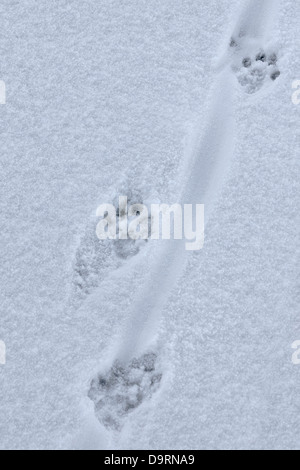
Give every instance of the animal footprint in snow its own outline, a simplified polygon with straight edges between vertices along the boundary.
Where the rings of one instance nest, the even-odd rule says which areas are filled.
[[[274,82],[280,75],[280,71],[277,64],[278,60],[277,54],[272,50],[268,50],[258,49],[251,44],[247,47],[245,38],[240,39],[240,43],[237,39],[231,38],[230,46],[234,51],[232,68],[235,73],[240,84],[248,94],[253,94],[260,90],[264,84]],[[244,53],[247,48],[250,53]]]
[[[121,362],[116,361],[110,370],[105,374],[100,374],[92,381],[88,395],[90,399],[94,402],[96,415],[99,421],[106,427],[113,430],[120,430],[126,416],[140,406],[144,401],[149,399],[158,389],[163,375],[158,371],[156,366],[157,356],[153,353],[148,353],[137,359],[133,359],[128,366],[124,366]]]
[[[243,58],[240,69],[236,70],[236,74],[239,82],[245,89],[246,93],[252,94],[258,91],[262,87],[266,80],[270,80],[274,81],[280,76],[280,72],[277,66],[277,57],[275,53],[273,53],[268,57],[263,51],[256,54],[255,58],[248,56]]]
[[[94,217],[89,223],[81,240],[76,253],[76,258],[74,264],[73,285],[75,292],[75,297],[83,299],[97,287],[106,274],[120,267],[126,259],[131,258],[139,253],[142,248],[147,242],[147,240],[132,240],[128,235],[127,239],[121,239],[117,236],[117,240],[99,240],[96,233],[99,220]],[[119,197],[118,195],[112,203],[116,210],[117,233],[119,234],[126,220],[126,232],[127,230],[127,223],[130,219],[122,210],[119,206]],[[127,195],[128,206],[136,206],[137,210],[135,215],[139,216],[138,209],[139,205],[143,202],[139,191],[128,190],[124,193]],[[151,230],[151,220],[148,216],[149,234]]]
[[[83,299],[86,295],[90,294],[93,289],[98,286],[106,271],[112,268],[116,268],[117,264],[114,258],[111,244],[107,241],[100,241],[96,235],[96,220],[92,220],[87,227],[84,235],[77,249],[74,267],[73,284],[75,291],[75,296]]]
[[[126,199],[126,206],[120,207],[120,200],[117,196],[114,201],[114,206],[118,209],[116,210],[117,222],[117,240],[113,240],[113,244],[115,253],[119,258],[126,259],[131,257],[137,255],[148,240],[135,240],[131,238],[128,232],[128,224],[131,218],[127,215],[129,206],[133,212],[132,218],[140,215],[140,208],[143,204],[143,199],[140,192],[131,190],[127,192]],[[148,215],[148,236],[150,236],[151,230],[151,219]],[[121,231],[127,238],[123,240],[120,236]]]

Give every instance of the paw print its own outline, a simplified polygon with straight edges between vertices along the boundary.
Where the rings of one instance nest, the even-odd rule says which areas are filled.
[[[132,240],[129,236],[125,240],[117,238],[116,240],[99,240],[96,233],[98,219],[92,219],[88,224],[77,249],[74,262],[73,271],[73,289],[72,297],[77,298],[71,302],[81,301],[95,289],[99,286],[100,281],[104,278],[107,272],[117,270],[123,262],[135,256],[145,247],[148,240],[144,239]],[[121,194],[127,194],[128,206],[142,204],[143,200],[141,192],[137,190],[128,190],[123,188]],[[127,218],[126,214],[118,209],[119,196],[116,196],[112,204],[116,207],[117,225],[117,234],[122,228]],[[148,223],[149,238],[151,233],[151,219],[149,210]],[[136,214],[138,217],[139,213],[137,208]]]
[[[237,77],[239,82],[241,86],[245,88],[246,93],[251,94],[255,93],[260,90],[264,83],[268,80],[274,81],[280,76],[280,72],[277,66],[277,56],[274,52],[268,55],[263,51],[259,51],[254,58],[249,56],[242,58],[241,68],[237,72]]]
[[[121,231],[121,227],[124,226],[124,221],[126,221],[126,229],[125,229],[127,236],[127,240],[120,239],[120,237],[116,240],[113,243],[115,253],[118,258],[125,259],[130,258],[138,254],[143,247],[147,243],[147,239],[136,240],[132,240],[129,235],[128,231],[127,222],[127,214],[121,212],[123,211],[118,208],[116,213],[117,217],[117,233],[119,234]],[[127,198],[128,206],[136,206],[136,210],[135,215],[138,216],[140,215],[139,207],[143,202],[143,198],[141,192],[136,190],[128,190],[126,193]],[[151,218],[148,214],[148,235],[150,238],[151,232]],[[118,197],[116,197],[114,201],[115,208],[118,206]],[[130,223],[130,218],[128,220]]]
[[[253,94],[260,90],[267,82],[272,83],[279,77],[281,73],[278,67],[278,58],[276,53],[272,50],[266,51],[264,49],[254,50],[248,54],[245,53],[245,49],[247,48],[247,44],[244,42],[241,47],[236,39],[232,38],[229,46],[234,50],[232,68],[236,75],[239,82],[247,94]]]
[[[157,369],[156,361],[158,357],[153,353],[146,353],[142,357],[133,359],[127,366],[117,361],[113,364],[112,368],[104,374],[100,374],[92,380],[88,396],[94,403],[95,407],[95,413],[99,421],[107,428],[111,430],[120,430],[126,417],[137,408],[142,405],[144,401],[149,400],[152,396],[159,388],[162,379],[162,375]]]

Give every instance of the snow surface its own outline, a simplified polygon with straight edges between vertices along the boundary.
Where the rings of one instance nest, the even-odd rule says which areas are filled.
[[[299,408],[299,368],[291,363],[293,341],[300,339],[298,278],[299,270],[299,107],[292,103],[292,82],[300,78],[300,3],[290,0],[54,0],[1,0],[0,79],[6,83],[6,105],[0,105],[1,135],[1,301],[0,340],[6,343],[6,366],[0,365],[0,449],[299,449],[300,435]],[[186,252],[182,242],[151,242],[132,245],[98,241],[95,234],[97,206],[125,194],[144,203],[205,203],[205,244],[202,252]],[[267,60],[257,60],[258,54],[265,54]]]

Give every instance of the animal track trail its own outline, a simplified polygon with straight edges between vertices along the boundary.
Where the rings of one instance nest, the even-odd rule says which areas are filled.
[[[130,238],[129,233],[130,221],[140,214],[144,200],[141,190],[131,189],[122,186],[119,192],[111,202],[116,210],[117,240],[99,240],[97,233],[97,226],[100,219],[94,216],[88,224],[77,250],[73,270],[73,283],[72,303],[77,311],[82,302],[96,289],[100,286],[102,280],[124,266],[144,249],[148,240],[134,240]],[[108,372],[99,374],[92,381],[88,395],[95,405],[95,413],[100,422],[107,428],[111,430],[121,430],[125,418],[155,393],[158,389],[163,375],[156,369],[157,355],[152,352],[147,353],[129,360],[116,360]],[[127,196],[127,209],[131,208],[130,215],[119,203],[119,196]],[[149,237],[151,234],[151,212],[148,210],[148,219]],[[128,239],[119,239],[119,233],[124,234],[127,230]],[[108,211],[103,217],[108,217]]]
[[[138,358],[134,358],[127,366],[116,360],[111,369],[104,373],[99,374],[92,380],[88,396],[94,403],[96,415],[101,424],[110,430],[120,431],[127,416],[139,407],[146,401],[150,399],[154,393],[158,390],[162,378],[162,374],[158,369],[156,364],[157,360],[156,354],[152,353],[148,353]]]
[[[127,333],[118,347],[117,357],[124,361],[116,361],[108,372],[100,374],[92,380],[88,396],[94,402],[96,417],[107,429],[120,431],[128,415],[144,404],[158,391],[162,380],[162,373],[157,365],[160,359],[159,355],[152,352],[144,354],[148,349],[152,351],[151,345],[156,334],[159,321],[171,293],[179,280],[187,261],[187,257],[183,242],[178,244],[172,239],[167,246],[161,246],[158,255],[147,276],[148,281],[144,290],[136,296],[131,308],[131,313],[128,319]],[[228,169],[233,150],[232,128],[234,115],[233,110],[232,81],[227,69],[222,77],[218,77],[216,85],[212,93],[213,103],[209,121],[204,133],[194,144],[189,157],[190,166],[189,177],[180,197],[181,202],[199,203],[199,201],[207,203],[207,217],[214,203]]]
[[[188,260],[183,246],[170,242],[166,248],[162,246],[159,255],[151,267],[145,289],[137,295],[132,304],[128,324],[127,333],[119,346],[117,357],[123,359],[114,362],[109,370],[98,374],[91,382],[88,396],[93,401],[97,418],[109,430],[121,431],[127,417],[148,401],[159,389],[162,379],[162,373],[158,366],[159,356],[151,351],[151,345],[157,331],[157,325],[174,287],[179,280]],[[235,135],[234,128],[236,111],[234,96],[235,89],[234,78],[228,65],[228,51],[226,51],[226,65],[216,77],[216,82],[213,87],[211,108],[203,134],[197,137],[188,154],[189,174],[187,181],[182,190],[181,201],[193,203],[203,202],[206,206],[206,224],[218,198],[230,166],[231,159],[235,148]],[[229,50],[231,68],[245,92],[251,94],[258,92],[267,82],[272,83],[280,76],[278,65],[278,51],[271,47],[262,48],[265,21],[270,20],[270,10],[277,0],[251,0],[246,11],[241,17],[236,31],[231,40]],[[121,244],[112,247],[114,254],[120,260],[135,252],[136,246],[128,244],[124,250]]]

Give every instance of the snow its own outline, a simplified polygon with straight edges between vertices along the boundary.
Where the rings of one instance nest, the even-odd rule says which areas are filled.
[[[300,339],[298,314],[299,218],[299,108],[292,100],[294,82],[300,79],[299,34],[300,5],[290,0],[131,0],[115,2],[111,0],[2,1],[0,11],[2,20],[0,78],[6,85],[6,104],[0,106],[2,142],[1,159],[1,293],[0,341],[6,348],[6,364],[0,364],[0,449],[299,449],[299,366],[292,363],[293,344]],[[97,207],[123,195],[143,199],[135,202],[205,204],[205,245],[200,252],[186,252],[184,241],[150,241],[131,246],[96,239]],[[263,50],[268,59],[275,54],[276,64],[255,60]],[[246,57],[251,59],[251,67],[241,65]],[[275,80],[270,76],[280,70]]]

